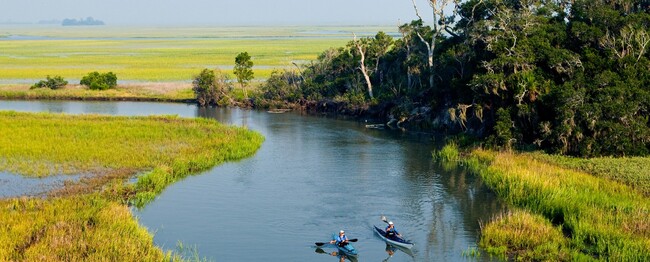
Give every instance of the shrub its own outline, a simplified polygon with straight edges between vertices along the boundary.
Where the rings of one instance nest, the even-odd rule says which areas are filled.
[[[63,77],[57,75],[51,78],[49,75],[46,78],[46,80],[42,80],[33,85],[30,89],[40,88],[44,88],[44,87],[52,89],[58,89],[63,87],[69,83],[63,79]]]
[[[223,105],[228,103],[227,99],[231,99],[226,95],[232,88],[229,77],[218,69],[216,70],[203,69],[200,74],[194,77],[192,89],[194,93],[199,106],[218,105]]]
[[[280,71],[277,70],[272,72],[271,76],[264,83],[260,88],[262,92],[262,98],[270,100],[283,100],[289,102],[296,102],[303,97],[300,87],[302,80],[298,72],[288,70]]]
[[[92,90],[104,90],[117,87],[117,77],[114,73],[110,72],[102,74],[95,71],[88,74],[81,79],[80,84],[88,87]]]

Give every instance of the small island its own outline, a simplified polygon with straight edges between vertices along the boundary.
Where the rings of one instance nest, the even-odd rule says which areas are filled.
[[[104,25],[104,22],[100,20],[95,20],[95,19],[91,17],[86,17],[88,18],[76,20],[78,19],[71,19],[67,18],[62,21],[62,26],[93,26]]]

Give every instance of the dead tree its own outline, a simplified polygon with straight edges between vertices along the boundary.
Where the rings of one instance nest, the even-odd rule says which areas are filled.
[[[427,48],[427,62],[430,73],[429,82],[430,87],[434,87],[434,53],[436,49],[436,40],[441,36],[443,31],[447,32],[451,35],[456,35],[451,30],[445,16],[445,10],[452,2],[455,6],[454,13],[456,13],[456,8],[460,2],[460,0],[429,0],[429,4],[432,9],[433,15],[433,24],[431,41],[429,42],[418,32],[416,32],[420,40]],[[412,1],[416,14],[421,21],[424,21],[419,13],[415,0]]]
[[[353,33],[354,37],[354,44],[358,51],[361,57],[360,60],[360,65],[359,69],[362,73],[366,82],[367,86],[368,93],[371,99],[374,98],[373,95],[372,83],[371,82],[369,72],[371,71],[365,66],[366,52],[367,46],[362,43],[357,39],[356,34]]]

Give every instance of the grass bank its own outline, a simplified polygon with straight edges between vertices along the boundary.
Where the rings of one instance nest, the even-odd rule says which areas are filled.
[[[489,151],[478,149],[472,151],[463,162],[473,171],[480,175],[488,186],[514,207],[526,210],[503,216],[484,226],[481,244],[485,248],[498,256],[530,260],[602,260],[625,261],[650,261],[650,200],[641,193],[648,185],[636,185],[646,183],[650,166],[638,169],[638,174],[613,180],[612,172],[598,168],[600,175],[593,175],[582,170],[593,172],[593,167],[609,165],[609,159],[591,159],[588,166],[578,165],[583,161],[535,154],[521,154]],[[626,166],[630,159],[621,159],[617,164]]]
[[[0,162],[0,169],[30,176],[44,176],[60,174],[91,173],[93,178],[68,185],[70,190],[64,190],[48,198],[0,199],[0,260],[60,260],[65,261],[104,260],[156,261],[173,258],[171,253],[164,253],[153,245],[152,238],[131,216],[126,203],[142,205],[151,200],[168,185],[184,177],[209,168],[225,161],[236,160],[252,155],[261,145],[263,137],[244,128],[226,126],[212,120],[202,119],[184,119],[172,116],[148,117],[114,117],[94,115],[69,116],[59,114],[0,112]],[[142,173],[134,185],[125,182],[137,172]]]
[[[0,86],[0,99],[9,100],[34,100],[38,99],[45,100],[89,100],[112,101],[122,100],[129,101],[148,101],[171,102],[193,102],[195,98],[192,89],[191,83],[177,83],[152,83],[130,84],[121,84],[116,89],[102,90],[90,90],[84,86],[76,85],[69,85],[61,89],[54,90],[47,88],[30,89],[30,85],[10,85]]]

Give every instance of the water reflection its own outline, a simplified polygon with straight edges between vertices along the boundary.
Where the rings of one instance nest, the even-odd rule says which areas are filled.
[[[385,248],[386,254],[387,252],[388,257],[383,260],[381,260],[385,262],[388,261],[396,255],[396,253],[400,252],[408,256],[415,261],[415,257],[412,251],[409,249],[397,246],[389,245],[391,244],[386,244]]]
[[[341,252],[335,251],[327,252],[320,247],[317,247],[315,250],[316,253],[321,254],[332,256],[337,258],[336,261],[342,262],[346,261],[357,262],[358,260],[356,257],[352,256],[348,256],[344,254]]]
[[[83,103],[82,105],[81,103],[82,109],[81,109],[84,113],[101,114],[105,114],[116,115],[118,112],[118,108],[117,104],[113,103]]]
[[[65,102],[55,101],[44,101],[44,102],[40,104],[40,111],[50,112],[55,113],[61,113],[68,112],[69,110],[69,103]]]

